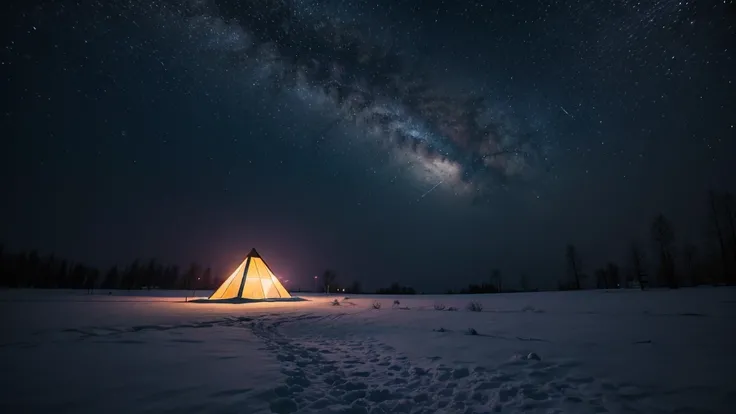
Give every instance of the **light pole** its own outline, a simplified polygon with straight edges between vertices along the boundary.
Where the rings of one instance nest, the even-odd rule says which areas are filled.
[[[193,294],[193,296],[196,296],[196,291],[198,287],[199,283],[199,282],[201,279],[201,277],[197,277],[196,281],[194,285]]]
[[[318,276],[314,276],[315,284],[315,293],[318,293],[319,291],[319,289]]]
[[[197,277],[196,281],[193,282],[194,286],[191,286],[193,290],[192,292],[192,296],[194,297],[196,296],[196,292],[198,281],[202,278],[198,277]],[[185,302],[188,302],[188,296],[185,297]],[[188,278],[187,278],[187,280],[192,280]]]

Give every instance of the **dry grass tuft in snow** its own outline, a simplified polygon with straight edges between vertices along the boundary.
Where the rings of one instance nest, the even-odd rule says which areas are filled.
[[[472,301],[467,304],[466,309],[473,312],[480,312],[484,309],[482,303],[476,301]]]

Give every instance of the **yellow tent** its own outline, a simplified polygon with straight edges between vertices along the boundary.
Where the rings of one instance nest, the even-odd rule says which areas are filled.
[[[258,300],[269,299],[278,299],[291,298],[291,296],[272,272],[268,266],[255,249],[252,249],[245,259],[240,265],[208,299],[212,300],[235,299],[254,299]]]

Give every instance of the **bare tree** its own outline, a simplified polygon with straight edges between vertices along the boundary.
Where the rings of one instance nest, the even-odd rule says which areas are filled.
[[[634,278],[638,283],[641,290],[644,290],[645,286],[644,278],[646,277],[646,272],[644,268],[644,259],[643,252],[638,244],[634,243],[631,247],[631,256],[630,256],[633,275]]]
[[[499,269],[493,269],[491,275],[491,283],[495,285],[498,293],[502,293],[503,289],[503,283],[501,273]]]
[[[674,240],[674,232],[669,220],[661,213],[654,218],[651,230],[653,240],[657,247],[660,258],[660,273],[662,281],[671,288],[677,288],[677,283],[674,271],[674,264],[672,247]]]
[[[566,255],[568,270],[568,272],[573,279],[575,284],[575,289],[581,289],[581,281],[584,277],[581,272],[581,262],[579,256],[575,247],[573,244],[568,244],[566,250]]]
[[[694,245],[690,243],[686,243],[682,249],[682,260],[683,270],[685,274],[688,278],[691,286],[698,286],[700,282],[696,264],[697,249]]]
[[[736,226],[734,216],[736,209],[733,208],[733,202],[732,195],[728,192],[723,195],[723,204],[725,211],[725,218],[729,226],[730,231],[731,235],[731,247],[733,256],[734,264],[736,264]],[[735,282],[736,272],[732,272],[728,281],[731,285]]]
[[[530,290],[529,287],[528,277],[527,274],[523,273],[521,276],[520,280],[521,290],[526,292]]]
[[[722,270],[723,280],[725,283],[728,279],[729,270],[728,261],[725,243],[718,216],[717,200],[717,196],[714,191],[709,191],[709,198],[710,212],[709,217],[714,230],[715,230],[720,249],[722,262]]]
[[[608,282],[607,277],[607,273],[605,268],[600,268],[595,270],[594,274],[596,282],[596,288],[599,289],[606,289],[608,288],[607,283]]]
[[[606,267],[606,284],[609,289],[616,288],[620,288],[620,275],[619,266],[614,263],[609,262]]]
[[[330,292],[330,285],[334,286],[335,280],[336,282],[337,275],[335,271],[328,269],[326,270],[325,270],[322,276],[322,280],[325,290],[326,294]]]

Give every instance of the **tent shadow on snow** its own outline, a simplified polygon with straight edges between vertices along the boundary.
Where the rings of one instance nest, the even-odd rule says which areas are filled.
[[[306,299],[291,296],[255,249],[254,247],[238,267],[220,286],[209,298],[193,300],[189,302],[202,303],[242,303],[265,302],[289,302],[306,301]]]

